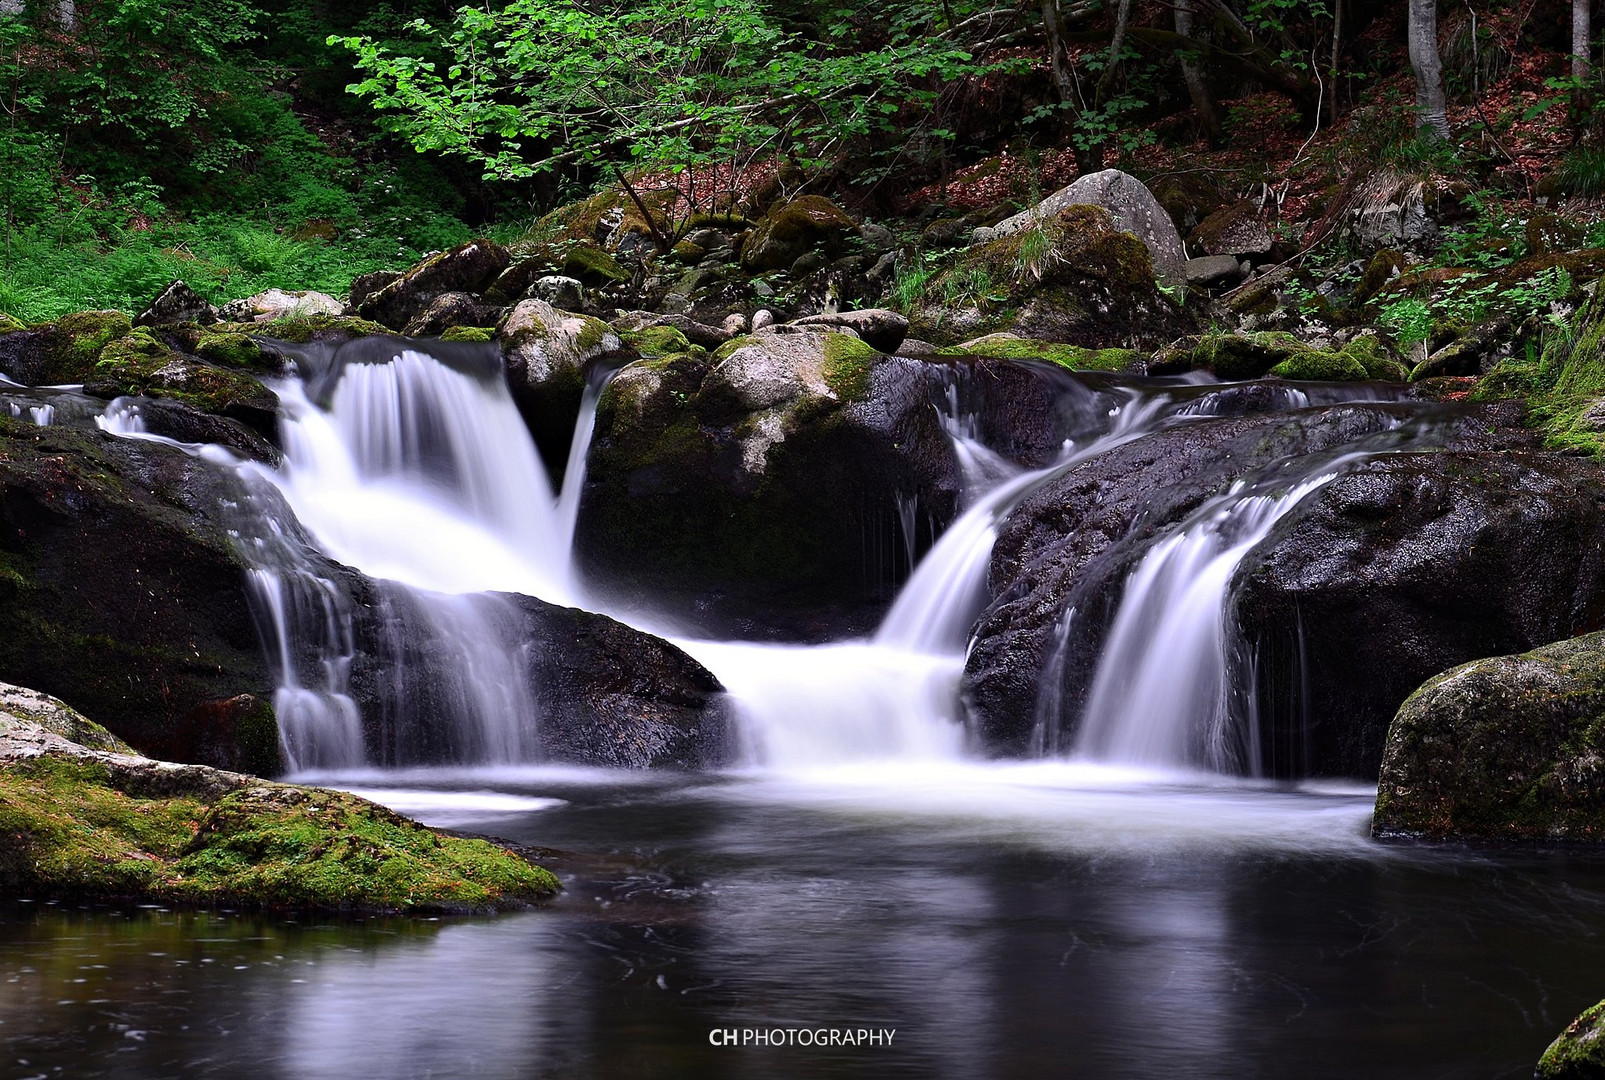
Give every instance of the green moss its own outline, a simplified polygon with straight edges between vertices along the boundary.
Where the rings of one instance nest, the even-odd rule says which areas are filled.
[[[1570,1023],[1541,1056],[1536,1071],[1537,1080],[1592,1080],[1605,1075],[1605,1000],[1586,1010]]]
[[[938,356],[968,356],[1020,360],[1037,360],[1056,364],[1071,370],[1112,371],[1139,370],[1144,355],[1134,350],[1114,348],[1091,349],[1070,345],[1035,340],[1000,332],[950,348],[938,350]]]
[[[317,338],[329,336],[357,337],[391,332],[377,322],[351,316],[316,314],[304,316],[288,316],[250,327],[253,332],[272,338],[299,344],[305,344]]]
[[[494,327],[478,327],[454,326],[446,329],[441,336],[441,340],[446,341],[480,343],[495,341],[496,331]]]
[[[583,323],[575,338],[576,347],[583,355],[601,346],[611,329],[600,320],[589,316],[582,316]]]
[[[0,859],[0,875],[22,894],[91,898],[139,898],[169,902],[335,910],[425,911],[487,909],[525,902],[557,891],[551,874],[488,842],[445,836],[379,806],[345,793],[263,783],[212,798],[204,794],[143,797],[127,778],[97,763],[46,757],[0,769],[0,833],[10,841]]]
[[[665,325],[644,328],[638,331],[627,332],[621,335],[624,342],[633,348],[644,357],[662,356],[688,352],[691,346],[684,334],[675,327]]]
[[[875,349],[855,336],[847,334],[831,333],[823,337],[823,376],[826,383],[841,401],[857,401],[867,396],[871,369],[880,355]]]
[[[193,351],[202,358],[220,366],[249,370],[264,371],[276,367],[276,363],[267,358],[260,346],[250,337],[242,333],[214,333],[202,331]]]
[[[719,364],[741,348],[756,343],[757,338],[751,335],[739,335],[721,344],[713,351],[709,360],[710,366]]]
[[[573,246],[564,253],[561,265],[563,272],[582,281],[597,282],[621,282],[630,280],[630,275],[611,255],[592,244],[581,243]]]
[[[8,314],[0,312],[0,335],[8,334],[25,330],[26,328],[25,324]]]
[[[101,396],[139,395],[172,398],[208,412],[223,414],[241,407],[271,411],[275,403],[274,396],[252,377],[240,371],[190,361],[169,347],[150,330],[142,327],[104,347],[85,383],[87,392]]]
[[[1357,361],[1346,354],[1312,349],[1296,353],[1273,367],[1268,374],[1279,378],[1302,381],[1362,381],[1368,378],[1367,370]]]
[[[65,316],[44,330],[44,361],[39,380],[46,384],[83,382],[88,377],[101,350],[110,342],[128,334],[133,328],[127,315],[119,311],[86,311]]]
[[[1340,353],[1358,363],[1364,370],[1367,378],[1378,381],[1405,382],[1409,377],[1409,369],[1389,352],[1384,342],[1375,333],[1363,333],[1344,346]]]

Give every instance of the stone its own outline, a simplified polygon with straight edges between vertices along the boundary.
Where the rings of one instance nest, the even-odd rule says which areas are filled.
[[[354,310],[360,308],[369,297],[401,278],[402,274],[398,271],[380,270],[357,276],[353,280],[348,296],[349,307]]]
[[[1234,283],[1242,279],[1245,275],[1242,267],[1237,259],[1229,255],[1212,255],[1187,260],[1185,271],[1188,285],[1207,286]]]
[[[415,316],[404,329],[405,335],[416,337],[437,337],[452,327],[484,327],[497,325],[505,309],[501,306],[486,302],[470,294],[461,292],[449,292],[436,297]]]
[[[767,309],[759,309],[752,317],[751,328],[754,332],[775,324],[776,318],[773,312]]]
[[[629,358],[618,332],[596,318],[561,310],[540,299],[527,299],[516,304],[497,327],[497,339],[503,354],[509,389],[533,435],[549,468],[560,478],[590,365]]]
[[[512,258],[506,249],[487,239],[476,239],[447,251],[430,256],[388,284],[367,296],[357,308],[358,315],[399,331],[435,297],[448,292],[482,293],[509,265]]]
[[[230,302],[218,310],[222,322],[254,322],[263,323],[285,318],[303,318],[322,315],[337,316],[344,312],[344,304],[328,294],[309,290],[284,290],[273,288],[247,298]]]
[[[1440,839],[1605,841],[1605,682],[1605,633],[1546,644],[1522,654],[1475,660],[1430,679],[1406,700],[1389,726],[1372,831],[1381,836],[1408,835]]]
[[[1168,214],[1141,182],[1120,170],[1110,169],[1084,176],[1049,196],[1028,210],[1005,219],[991,228],[990,241],[1015,234],[1072,206],[1095,205],[1107,210],[1117,229],[1136,235],[1148,249],[1154,275],[1169,288],[1186,285],[1186,257],[1181,238]]]
[[[823,196],[807,195],[775,208],[761,219],[742,245],[741,264],[750,274],[788,268],[806,253],[819,250],[828,258],[838,255],[847,238],[857,234],[859,228],[846,213]]]
[[[904,315],[888,309],[865,309],[859,310],[813,315],[794,320],[792,325],[834,327],[852,330],[856,335],[878,351],[885,353],[895,353],[907,335],[909,322]]]
[[[181,280],[175,280],[166,286],[134,320],[135,326],[148,326],[193,323],[207,325],[218,321],[218,311],[207,301]]]
[[[547,275],[536,278],[532,283],[526,294],[529,299],[539,300],[566,310],[574,310],[583,306],[584,300],[583,286],[579,280],[565,275]]]
[[[869,630],[893,580],[864,553],[902,551],[901,527],[887,509],[913,493],[928,516],[942,522],[952,515],[958,484],[953,452],[932,406],[933,382],[947,367],[885,357],[850,333],[789,325],[769,326],[722,346],[706,359],[684,354],[629,365],[614,380],[601,398],[575,547],[588,579],[603,584],[621,604],[664,606],[676,619],[709,632],[814,640]],[[928,526],[922,525],[920,545],[928,543]]]
[[[731,312],[724,320],[722,329],[726,335],[733,337],[746,332],[747,328],[747,319],[745,315],[739,312]]]
[[[908,309],[911,335],[942,344],[1000,332],[1089,348],[1155,348],[1188,332],[1195,324],[1190,313],[1166,297],[1158,287],[1148,247],[1133,233],[1121,229],[1101,207],[1077,204],[1037,221],[1031,231],[1016,231],[968,249],[928,283]]]
[[[1540,1058],[1535,1074],[1535,1080],[1598,1080],[1605,1075],[1605,1000],[1584,1011],[1553,1041]]]
[[[1273,238],[1260,216],[1258,204],[1245,200],[1216,211],[1203,220],[1192,232],[1189,238],[1192,245],[1206,256],[1232,256],[1238,258],[1267,255],[1273,248]]]

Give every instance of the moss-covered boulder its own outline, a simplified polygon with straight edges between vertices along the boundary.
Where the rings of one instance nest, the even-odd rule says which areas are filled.
[[[1598,288],[1574,316],[1570,334],[1550,334],[1539,361],[1521,388],[1534,406],[1533,417],[1551,447],[1594,456],[1605,456],[1605,423],[1600,422],[1598,405],[1605,396],[1605,289]],[[1504,369],[1496,368],[1491,377],[1510,373],[1508,363]]]
[[[1378,835],[1415,835],[1436,838],[1605,840],[1605,632],[1546,645],[1525,653],[1470,662],[1429,680],[1403,704],[1388,731],[1373,828]]]
[[[998,222],[993,226],[976,230],[975,239],[985,241],[1029,231],[1071,207],[1096,206],[1108,214],[1115,228],[1138,239],[1146,248],[1154,275],[1169,288],[1181,289],[1186,283],[1185,267],[1186,254],[1179,234],[1168,213],[1146,186],[1134,177],[1117,169],[1107,169],[1078,177],[1075,181],[1045,198],[1034,207]]]
[[[1605,1076],[1605,1000],[1586,1010],[1573,1020],[1545,1051],[1539,1061],[1535,1075],[1538,1080],[1602,1080]]]
[[[41,428],[0,419],[0,680],[41,689],[106,722],[117,735],[146,753],[231,768],[274,769],[275,761],[262,762],[241,730],[240,695],[271,701],[276,681],[264,658],[246,588],[245,568],[237,554],[225,505],[240,497],[226,473],[173,447],[56,426]]]
[[[357,310],[357,314],[395,330],[401,330],[436,297],[449,292],[480,294],[509,266],[512,257],[504,247],[486,239],[477,239],[425,259],[398,278],[364,298]]]
[[[857,224],[841,208],[822,196],[808,195],[793,200],[772,210],[762,218],[748,236],[741,249],[741,264],[749,273],[761,273],[788,268],[805,253],[818,250],[831,259],[839,256],[845,243],[858,234]]]
[[[561,476],[588,373],[593,364],[619,363],[631,356],[620,337],[610,326],[593,317],[560,310],[543,300],[531,299],[516,303],[497,327],[497,339],[504,356],[509,388],[550,470]]]
[[[461,326],[493,326],[499,322],[505,310],[504,305],[488,302],[471,294],[462,292],[448,292],[437,296],[422,308],[406,325],[404,334],[414,337],[441,337],[449,328]]]
[[[77,900],[109,900],[346,912],[474,912],[526,906],[559,888],[553,875],[507,849],[487,841],[446,836],[376,804],[346,793],[268,783],[243,775],[203,767],[176,766],[116,750],[90,749],[6,711],[0,701],[0,873],[5,895]]]
[[[134,395],[178,400],[201,411],[238,419],[262,431],[272,431],[278,398],[254,377],[232,368],[206,363],[178,352],[148,329],[141,328],[104,346],[84,383],[86,394],[106,398]]]
[[[1405,381],[1410,372],[1393,356],[1374,332],[1360,335],[1337,349],[1313,347],[1284,331],[1260,331],[1256,332],[1207,335],[1183,353],[1166,358],[1166,367],[1207,369],[1218,378],[1229,381],[1243,381],[1269,375],[1285,379],[1309,381]]]
[[[81,383],[90,377],[102,349],[111,342],[129,334],[133,328],[127,315],[119,311],[86,311],[65,316],[53,323],[22,333],[6,335],[0,354],[0,371],[5,371],[13,380],[26,385],[47,385]]]
[[[1015,233],[972,247],[923,285],[909,307],[910,335],[944,345],[999,331],[1090,348],[1121,347],[1152,348],[1192,329],[1191,317],[1159,291],[1147,247],[1135,235],[1118,229],[1106,210],[1092,206],[1072,206]]]
[[[869,608],[884,598],[896,577],[892,553],[903,548],[895,507],[912,497],[938,521],[952,513],[957,485],[951,451],[932,407],[926,364],[883,356],[851,334],[800,327],[771,327],[729,342],[704,359],[685,352],[631,364],[617,376],[601,399],[578,527],[577,552],[591,579],[638,603],[661,602],[708,629],[823,634],[873,625]]]
[[[1144,365],[1144,354],[1133,350],[1115,348],[1105,349],[1091,349],[1021,337],[1015,334],[999,333],[984,336],[938,351],[937,356],[975,357],[1016,360],[1038,360],[1076,371],[1121,371],[1142,373]]]

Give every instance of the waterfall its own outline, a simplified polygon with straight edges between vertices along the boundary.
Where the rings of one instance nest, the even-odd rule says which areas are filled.
[[[1258,773],[1256,732],[1233,730],[1234,710],[1232,671],[1239,645],[1231,621],[1231,584],[1240,562],[1301,500],[1336,477],[1357,455],[1348,455],[1289,486],[1262,488],[1239,481],[1227,492],[1207,502],[1172,533],[1152,546],[1128,577],[1118,611],[1097,666],[1076,747],[1076,755],[1096,760],[1151,766],[1203,767],[1222,772]]]
[[[1163,394],[1144,399],[1132,392],[1098,417],[1104,428],[1080,434],[1085,444],[1067,443],[1060,459],[1046,468],[1024,471],[980,444],[974,417],[966,415],[950,385],[944,420],[971,502],[915,568],[871,641],[817,646],[786,646],[690,641],[677,642],[715,672],[727,686],[740,716],[748,763],[779,768],[805,768],[870,760],[953,760],[963,755],[965,738],[958,692],[971,627],[985,605],[987,568],[1000,523],[1021,500],[1077,463],[1152,431],[1172,404]]]

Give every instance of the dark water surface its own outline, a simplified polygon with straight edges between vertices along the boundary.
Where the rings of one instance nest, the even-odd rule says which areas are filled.
[[[629,1077],[1524,1077],[1561,1026],[1605,993],[1605,859],[1577,852],[1377,845],[1366,839],[1370,794],[1359,790],[1190,786],[1062,765],[839,770],[827,777],[632,778],[546,771],[390,774],[341,779],[431,822],[576,852],[558,862],[566,893],[543,910],[482,919],[321,921],[232,914],[0,904],[0,1075],[22,1077],[434,1078]],[[778,1028],[896,1030],[889,1046],[710,1046],[711,1031]]]

